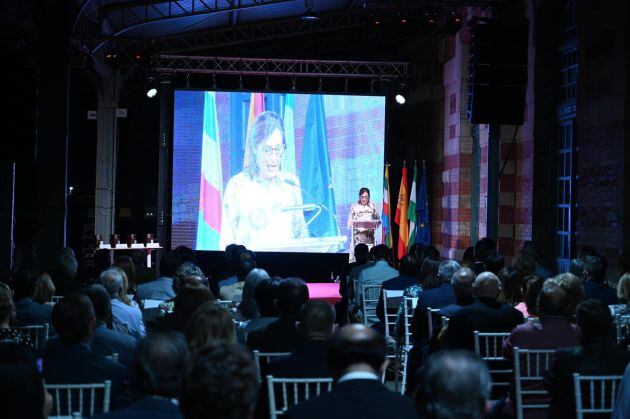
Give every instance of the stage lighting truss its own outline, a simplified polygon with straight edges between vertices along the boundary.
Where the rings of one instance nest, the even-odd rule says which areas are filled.
[[[390,80],[405,79],[410,76],[410,64],[405,62],[340,61],[318,60],[299,60],[256,58],[213,57],[169,55],[156,55],[154,59],[153,71],[163,74],[185,73],[214,74],[227,74],[243,76],[253,75],[299,77],[328,77]]]

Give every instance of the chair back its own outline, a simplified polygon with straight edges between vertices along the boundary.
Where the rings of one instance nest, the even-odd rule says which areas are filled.
[[[619,375],[583,376],[575,372],[573,375],[575,398],[576,419],[581,419],[587,414],[611,414],[614,408],[617,394],[623,377]]]
[[[615,317],[616,335],[617,343],[621,343],[625,339],[630,338],[630,314],[617,314]]]
[[[364,325],[369,326],[373,324],[378,322],[378,318],[376,314],[376,309],[379,299],[382,287],[381,284],[369,285],[361,284],[361,308],[363,316],[363,321]]]
[[[404,347],[411,347],[411,323],[413,318],[413,314],[415,309],[417,305],[418,299],[417,297],[403,297],[403,308],[404,330]]]
[[[43,324],[13,327],[12,329],[16,330],[23,334],[27,336],[33,344],[36,350],[43,350],[45,346],[48,339],[49,330],[49,326],[48,322]]]
[[[555,356],[555,349],[542,349],[532,350],[513,347],[514,359],[515,394],[516,404],[517,419],[524,419],[524,409],[548,409],[550,400],[547,392],[544,387],[543,380],[543,374],[550,368]]]
[[[473,331],[475,352],[488,364],[490,373],[492,377],[492,385],[493,389],[502,388],[509,388],[510,382],[513,372],[506,360],[502,354],[502,347],[503,341],[511,334],[507,333],[494,333]]]
[[[53,295],[51,298],[51,302],[54,304],[55,304],[64,298],[64,296],[57,295]]]
[[[227,309],[229,309],[232,307],[233,303],[233,301],[229,300],[218,300],[218,303],[222,306]]]
[[[259,382],[262,382],[262,372],[265,367],[269,365],[273,360],[290,355],[290,352],[261,352],[255,349],[253,352],[254,357],[254,361],[257,372]]]
[[[85,384],[47,384],[46,389],[51,393],[53,400],[53,408],[50,419],[82,417],[80,416],[94,416],[95,414],[106,413],[110,410],[111,385],[111,381],[108,380],[101,383]]]
[[[395,325],[397,317],[397,309],[399,308],[403,298],[404,290],[391,290],[383,289],[383,306],[385,329],[385,337],[388,342]]]
[[[276,378],[270,375],[266,375],[269,400],[270,418],[275,419],[279,416],[285,415],[288,409],[296,404],[304,402],[323,393],[332,391],[333,378]]]

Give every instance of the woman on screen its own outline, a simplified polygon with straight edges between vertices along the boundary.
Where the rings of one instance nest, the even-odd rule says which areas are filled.
[[[380,217],[374,204],[370,202],[370,192],[368,188],[362,187],[359,192],[359,198],[358,202],[352,204],[348,220],[348,227],[352,232],[352,240],[350,248],[350,255],[351,261],[354,261],[353,248],[360,243],[365,243],[371,248],[375,243],[374,231],[380,221]]]
[[[264,112],[258,115],[247,137],[246,156],[243,170],[229,180],[223,198],[220,244],[221,249],[231,243],[241,244],[253,250],[263,250],[267,248],[278,249],[284,243],[289,244],[292,240],[307,237],[308,233],[302,209],[298,208],[302,203],[300,183],[297,176],[281,171],[281,162],[286,149],[283,122],[275,112]]]

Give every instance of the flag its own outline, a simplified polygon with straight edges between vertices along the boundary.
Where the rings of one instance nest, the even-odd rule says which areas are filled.
[[[430,232],[428,200],[427,187],[427,177],[426,166],[423,160],[423,170],[418,197],[417,214],[418,212],[416,242],[426,246],[431,244]]]
[[[300,172],[299,176],[302,190],[302,196],[304,204],[316,204],[322,206],[322,212],[308,225],[309,237],[333,237],[339,235],[339,231],[335,213],[335,201],[333,192],[331,171],[328,152],[323,101],[323,95],[310,95],[306,116],[307,123],[304,132]]]
[[[416,207],[417,195],[416,191],[418,174],[417,165],[418,164],[414,163],[414,172],[411,190],[409,197],[409,204],[407,216],[409,221],[409,233],[408,248],[415,244],[416,232],[416,222],[417,218]]]
[[[265,102],[263,93],[251,93],[250,105],[249,110],[246,135],[246,138],[249,138],[249,133],[252,128],[257,116],[265,111]],[[249,143],[247,140],[245,144],[244,155],[244,162],[243,167],[248,167],[249,151]]]
[[[294,94],[287,93],[285,97],[282,119],[283,119],[284,136],[285,138],[286,150],[283,157],[282,164],[282,171],[296,175],[296,158],[294,132],[294,118],[295,96]]]
[[[391,249],[393,245],[392,233],[391,231],[390,208],[390,199],[389,184],[388,163],[385,166],[385,171],[383,189],[383,198],[382,221],[382,231],[383,243],[387,245]]]
[[[395,217],[395,221],[399,228],[399,233],[397,253],[399,261],[406,254],[408,241],[408,222],[407,218],[408,208],[407,177],[407,167],[403,165],[402,171],[402,175],[398,198],[397,207]]]
[[[198,221],[196,243],[195,248],[199,250],[219,250],[219,240],[221,229],[222,185],[221,153],[219,131],[217,116],[215,92],[205,92],[202,137],[201,177]]]

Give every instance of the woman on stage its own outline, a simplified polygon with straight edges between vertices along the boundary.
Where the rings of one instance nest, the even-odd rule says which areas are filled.
[[[375,229],[380,223],[380,217],[374,204],[370,202],[370,192],[368,188],[362,187],[359,192],[359,201],[351,205],[348,221],[348,228],[352,230],[350,250],[350,261],[354,262],[354,247],[360,243],[366,243],[370,249],[375,245]],[[370,222],[375,222],[373,226],[369,226]]]

